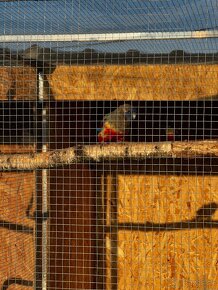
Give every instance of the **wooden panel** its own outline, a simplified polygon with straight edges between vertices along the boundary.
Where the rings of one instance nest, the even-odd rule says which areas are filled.
[[[218,65],[208,65],[204,64],[196,65],[181,64],[169,65],[153,65],[91,65],[57,66],[53,73],[45,77],[45,98],[48,98],[50,93],[50,99],[59,100],[156,100],[195,100],[201,98],[206,98],[217,97],[218,93],[218,85],[217,81],[218,75]],[[37,94],[37,89],[36,70],[31,67],[0,67],[0,72],[2,76],[0,83],[0,100],[14,99],[19,100],[36,100]]]
[[[218,96],[218,65],[185,65],[115,65],[107,66],[103,65],[81,66],[58,66],[52,75],[49,76],[49,81],[55,100],[146,100],[195,100],[201,98],[208,98]]]
[[[24,289],[25,282],[26,283],[32,284],[34,279],[35,259],[34,232],[34,222],[29,216],[35,211],[35,202],[33,199],[35,188],[35,177],[33,172],[25,173],[9,173],[1,173],[0,178],[0,251],[1,255],[0,264],[0,287],[11,285],[9,288],[14,290],[16,284],[16,289]],[[12,283],[17,281],[17,283]]]
[[[49,170],[50,203],[49,236],[49,247],[48,290],[59,289],[96,289],[95,284],[96,250],[95,245],[96,241],[95,224],[96,226],[95,215],[96,208],[95,205],[96,200],[95,183],[95,177],[88,165],[79,164],[72,166],[66,166],[62,168],[52,169]],[[71,103],[58,103],[51,109],[50,114],[51,131],[50,132],[50,150],[65,148],[72,146],[82,141],[83,135],[76,132],[82,132],[83,124],[89,124],[88,120],[89,114],[82,115],[82,107],[78,111],[73,102]],[[87,119],[82,123],[84,115]],[[86,134],[84,129],[84,136]]]
[[[37,83],[36,70],[30,67],[0,67],[0,73],[1,77],[0,84],[0,100],[9,100],[13,99],[20,100],[35,100],[37,95]]]
[[[106,242],[107,264],[107,289],[207,289],[215,289],[218,282],[217,264],[218,260],[217,228],[218,212],[218,176],[212,176],[194,175],[190,176],[184,175],[120,175],[114,179],[108,176],[107,181],[107,222],[108,230],[112,232],[107,234]],[[215,210],[205,210],[210,204]],[[204,226],[202,222],[204,218],[207,222]],[[174,230],[166,230],[168,228],[174,228]],[[114,286],[117,281],[118,288]],[[165,231],[160,228],[165,226]],[[206,216],[201,216],[203,212]]]
[[[19,144],[10,145],[0,144],[0,153],[3,154],[3,153],[6,154],[13,154],[17,153],[15,154],[22,153],[34,153],[35,151],[35,145],[17,145]]]
[[[69,169],[50,170],[50,216],[49,225],[50,235],[49,250],[48,289],[95,289],[95,250],[95,208],[93,205],[94,199],[93,187],[91,179],[91,173],[85,166],[79,165]]]

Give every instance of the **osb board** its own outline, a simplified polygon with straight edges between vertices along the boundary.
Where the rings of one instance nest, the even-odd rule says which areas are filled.
[[[45,77],[45,98],[48,97],[47,91],[51,92],[50,98],[56,100],[154,100],[192,100],[202,98],[218,97],[218,85],[217,81],[218,75],[218,65],[190,65],[186,64],[174,65],[170,65],[96,65],[58,66],[51,75],[47,75],[48,81]],[[37,78],[35,68],[24,66],[26,67],[0,67],[0,100],[6,100],[10,99],[19,100],[36,100],[37,96]]]
[[[119,175],[115,185],[111,183],[110,175],[107,180],[107,212],[106,216],[108,228],[115,222],[115,228],[119,228],[119,223],[123,225],[122,229],[107,235],[106,240],[107,270],[106,289],[113,289],[113,283],[118,285],[117,289],[216,289],[218,282],[218,233],[217,229],[204,228],[204,225],[189,228],[189,224],[193,223],[199,209],[204,205],[212,202],[218,204],[218,176],[201,176],[149,175]],[[175,222],[184,224],[184,228],[179,227],[174,231],[159,231],[158,226],[165,225],[170,227]],[[212,221],[218,221],[218,209],[211,216]]]
[[[48,78],[55,100],[145,100],[192,100],[202,98],[210,98],[218,95],[218,65],[185,65],[115,65],[69,66],[58,66],[53,73]]]
[[[13,154],[18,153],[16,154],[21,153],[34,153],[36,149],[36,146],[34,145],[20,145],[16,144],[10,145],[0,144],[0,154]]]
[[[20,285],[13,284],[6,289],[8,290],[28,290],[32,288],[30,286]]]
[[[16,278],[21,284],[26,281],[33,282],[34,276],[35,259],[34,238],[33,227],[34,229],[34,221],[28,217],[28,207],[31,215],[33,213],[35,204],[33,200],[31,201],[35,188],[35,178],[33,173],[11,173],[1,173],[0,178],[0,251],[1,255],[0,264],[0,288],[4,285],[10,285],[11,281]],[[25,286],[13,284],[8,288],[11,289],[17,289],[22,290]]]
[[[0,67],[0,100],[9,100],[13,99],[20,100],[35,100],[37,95],[37,79],[36,70],[30,67]]]

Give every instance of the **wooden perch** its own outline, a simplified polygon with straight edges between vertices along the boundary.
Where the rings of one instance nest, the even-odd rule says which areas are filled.
[[[60,150],[43,153],[29,154],[4,154],[0,155],[0,170],[4,171],[7,170],[31,170],[47,168],[79,163],[85,163],[107,161],[114,161],[126,159],[130,159],[143,160],[147,158],[185,158],[208,157],[218,157],[218,141],[211,141],[204,141],[182,142],[170,142],[148,143],[115,143],[100,145],[101,144],[91,145],[78,145],[78,146]]]

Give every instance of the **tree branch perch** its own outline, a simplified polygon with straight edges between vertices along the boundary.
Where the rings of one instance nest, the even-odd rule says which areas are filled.
[[[49,168],[78,163],[85,163],[107,161],[114,161],[126,159],[131,159],[144,160],[147,158],[186,158],[207,157],[218,157],[218,141],[213,141],[208,140],[204,141],[182,142],[170,142],[148,143],[115,143],[100,145],[102,144],[90,145],[80,145],[65,149],[42,153],[30,154],[4,154],[0,155],[0,171],[17,170],[31,170]]]

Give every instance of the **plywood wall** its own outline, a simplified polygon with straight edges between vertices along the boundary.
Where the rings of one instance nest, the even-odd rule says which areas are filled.
[[[34,221],[28,217],[27,210],[29,206],[29,213],[32,214],[35,209],[35,203],[32,199],[35,193],[35,175],[31,172],[28,173],[9,172],[0,174],[0,257],[0,288],[4,290],[3,285],[9,289],[23,290],[25,286],[29,285],[28,289],[31,289],[31,285],[33,286],[34,277],[35,261],[34,230]]]
[[[174,289],[216,289],[218,282],[218,242],[217,238],[218,230],[214,227],[218,219],[218,209],[211,212],[207,226],[203,225],[200,213],[205,205],[212,204],[215,208],[218,203],[218,176],[189,175],[120,175],[111,177],[110,174],[105,180],[107,185],[103,187],[106,198],[106,224],[108,228],[106,238],[106,252],[107,256],[106,267],[106,289],[113,289]],[[165,230],[170,228],[174,227],[174,230]]]
[[[13,289],[22,290],[28,286],[28,289],[33,289],[34,273],[35,265],[34,220],[28,217],[28,211],[31,216],[35,210],[35,202],[34,198],[35,194],[35,174],[32,172],[1,172],[0,175],[0,258],[0,289]],[[29,153],[35,152],[35,145],[26,146],[14,144],[15,145],[6,145],[0,144],[0,154]]]
[[[218,93],[218,65],[190,64],[173,64],[169,65],[89,65],[57,66],[50,75],[45,75],[45,98],[56,100],[195,100],[201,98],[206,98],[217,97]],[[1,78],[0,83],[0,100],[12,99],[21,100],[35,100],[37,96],[37,82],[36,69],[29,67],[0,67]]]
[[[124,65],[102,66],[63,66],[57,67],[53,74],[49,78],[49,82],[55,99],[60,100],[76,99],[83,100],[189,100],[202,98],[204,97],[209,98],[218,95],[218,65],[133,65]]]
[[[0,67],[0,100],[32,100],[36,99],[37,95],[37,78],[36,71],[34,68],[30,67]]]

